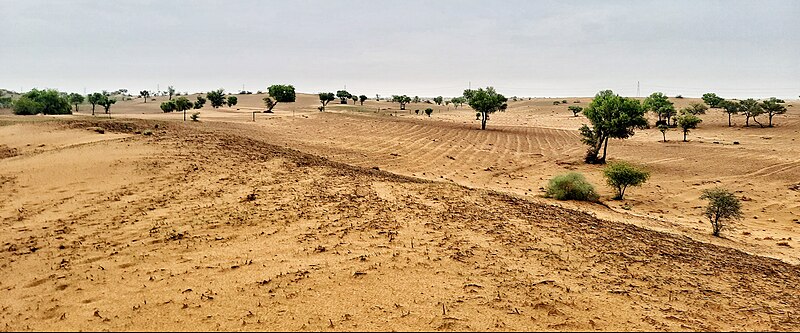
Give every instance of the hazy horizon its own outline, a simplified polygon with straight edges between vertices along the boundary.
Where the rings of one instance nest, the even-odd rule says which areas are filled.
[[[624,96],[636,96],[639,81],[641,97],[658,90],[670,96],[698,97],[708,91],[727,98],[770,97],[797,99],[800,94],[800,2],[789,0],[757,1],[607,1],[600,3],[585,1],[415,1],[299,1],[285,2],[253,1],[142,1],[134,3],[91,1],[4,1],[0,17],[0,38],[4,43],[0,58],[4,66],[0,88],[26,91],[32,88],[52,88],[73,92],[127,89],[135,96],[141,90],[165,90],[168,85],[190,93],[221,88],[231,92],[265,90],[270,84],[292,84],[302,93],[340,90],[346,85],[348,92],[370,96],[398,94],[426,96],[458,96],[471,83],[472,88],[492,86],[507,96],[558,97],[593,96],[598,90],[611,89]]]

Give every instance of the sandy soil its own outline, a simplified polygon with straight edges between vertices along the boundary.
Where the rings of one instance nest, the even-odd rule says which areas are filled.
[[[646,164],[654,173],[649,184],[632,190],[624,202],[609,201],[611,190],[602,185],[599,168],[580,163],[583,152],[575,130],[583,121],[550,100],[521,101],[491,119],[488,131],[478,131],[467,110],[438,108],[431,118],[396,111],[397,104],[371,101],[363,107],[331,105],[326,113],[317,113],[315,96],[299,95],[298,104],[279,105],[274,115],[259,113],[253,124],[251,110],[260,110],[260,95],[240,96],[240,109],[201,110],[201,123],[88,119],[73,117],[3,117],[0,128],[0,236],[0,325],[10,330],[158,330],[428,330],[435,329],[476,330],[796,330],[800,328],[797,253],[798,193],[789,187],[800,182],[800,164],[794,139],[800,127],[795,107],[776,120],[778,128],[727,128],[727,119],[713,110],[685,144],[674,131],[665,144],[656,130],[640,131],[632,140],[612,142],[609,156]],[[699,191],[716,184],[741,191],[747,218],[721,239],[708,236],[708,225],[700,216]],[[552,175],[578,169],[599,186],[605,205],[555,202],[541,197],[541,188]],[[111,117],[182,119],[182,115],[161,113],[157,103],[119,102]],[[105,135],[85,129],[96,125],[106,129]],[[412,111],[429,105],[409,105]]]

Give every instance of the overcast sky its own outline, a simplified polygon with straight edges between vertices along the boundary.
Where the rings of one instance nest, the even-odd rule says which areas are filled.
[[[635,97],[639,80],[642,96],[658,90],[671,95],[697,96],[712,90],[725,97],[767,97],[799,98],[800,92],[800,1],[673,1],[471,1],[465,0],[403,1],[294,1],[70,1],[0,0],[0,87],[15,90],[47,87],[79,92],[126,88],[133,92],[174,86],[179,91],[198,92],[222,87],[228,91],[263,90],[270,84],[293,84],[299,92],[335,91],[346,86],[349,92],[368,96],[398,94],[426,96],[456,96],[466,88],[492,85],[507,96],[590,96],[605,88],[623,95]]]

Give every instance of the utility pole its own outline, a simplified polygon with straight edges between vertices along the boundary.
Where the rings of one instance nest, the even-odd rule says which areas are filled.
[[[640,97],[640,83],[641,82],[637,81],[637,90],[636,97]]]

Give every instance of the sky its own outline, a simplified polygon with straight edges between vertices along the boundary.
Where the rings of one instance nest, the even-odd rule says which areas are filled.
[[[623,96],[645,96],[657,90],[671,96],[696,97],[711,91],[728,98],[764,97],[797,98],[800,94],[800,0],[736,1],[689,0],[651,1],[574,1],[370,0],[270,1],[244,0],[82,1],[0,0],[0,88],[26,91],[32,88],[51,88],[73,92],[127,89],[134,94],[141,90],[165,90],[170,84],[180,92],[200,92],[221,88],[231,92],[264,90],[271,84],[293,84],[298,92],[313,93],[346,89],[351,93],[368,95],[459,96],[466,88],[493,86],[506,96],[560,97],[589,96],[608,88]]]

